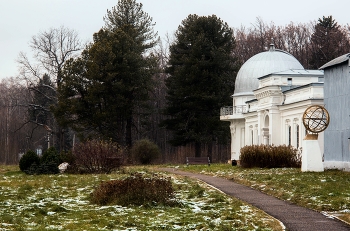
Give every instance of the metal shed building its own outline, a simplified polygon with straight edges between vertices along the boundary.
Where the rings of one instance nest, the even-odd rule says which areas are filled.
[[[327,63],[320,68],[324,70],[324,104],[330,115],[330,123],[324,134],[324,167],[330,169],[341,169],[350,171],[350,52],[337,58]]]

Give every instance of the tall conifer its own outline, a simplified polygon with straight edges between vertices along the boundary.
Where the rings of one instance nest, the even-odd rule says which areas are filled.
[[[201,156],[200,152],[202,144],[211,144],[213,140],[219,137],[227,131],[227,125],[223,124],[219,119],[219,111],[220,107],[230,104],[230,96],[234,91],[234,82],[237,69],[235,65],[235,60],[231,54],[235,45],[235,41],[232,29],[225,23],[214,15],[205,17],[201,17],[196,15],[189,15],[178,28],[175,34],[175,41],[170,47],[170,53],[169,66],[167,71],[170,75],[166,83],[168,90],[166,114],[170,117],[164,123],[166,128],[173,131],[174,135],[171,141],[173,145],[184,145],[188,143],[194,143],[196,148],[196,156]]]
[[[314,32],[311,37],[311,52],[310,69],[318,69],[324,64],[333,59],[348,52],[350,48],[350,43],[345,33],[341,29],[340,25],[334,20],[332,16],[327,17],[323,16],[323,19],[319,18],[317,23],[314,28]]]
[[[132,0],[119,0],[118,5],[109,10],[104,18],[105,26],[93,36],[94,40],[92,44],[88,45],[79,59],[72,60],[66,65],[64,81],[60,89],[61,103],[56,111],[62,123],[69,124],[84,137],[89,136],[97,136],[119,142],[130,147],[132,143],[132,136],[133,120],[136,115],[135,107],[141,107],[148,98],[148,94],[152,84],[152,78],[156,61],[154,57],[147,52],[157,43],[156,34],[153,30],[152,18],[142,10],[142,4]]]

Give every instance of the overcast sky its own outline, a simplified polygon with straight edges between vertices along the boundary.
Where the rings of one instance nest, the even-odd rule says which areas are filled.
[[[284,26],[290,22],[305,23],[330,15],[341,25],[350,24],[350,0],[293,0],[289,1],[279,0],[160,0],[137,0],[143,3],[143,8],[153,19],[156,24],[155,29],[162,39],[166,33],[172,34],[186,17],[190,14],[205,16],[214,14],[233,27],[238,27],[242,25],[249,27],[256,22],[256,18],[260,17],[267,23],[273,22],[278,26]],[[76,30],[83,41],[91,41],[93,33],[98,31],[104,24],[103,19],[107,11],[117,4],[117,0],[0,0],[0,78],[16,76],[18,72],[16,60],[21,51],[31,55],[28,43],[32,36],[51,28],[57,28],[63,25],[68,28]]]

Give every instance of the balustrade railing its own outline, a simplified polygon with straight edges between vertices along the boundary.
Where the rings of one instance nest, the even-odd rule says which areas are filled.
[[[238,114],[246,113],[247,111],[247,106],[245,105],[240,105],[238,106],[232,106],[222,107],[220,110],[220,116],[222,116]]]

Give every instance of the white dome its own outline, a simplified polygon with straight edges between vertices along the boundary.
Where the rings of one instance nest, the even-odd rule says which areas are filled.
[[[260,53],[255,55],[249,59],[243,64],[238,73],[236,78],[234,95],[253,94],[252,91],[258,88],[258,78],[270,74],[274,73],[288,70],[293,69],[304,69],[298,60],[293,56],[287,52],[277,49],[275,49],[273,45],[270,45],[270,50],[265,52]]]

